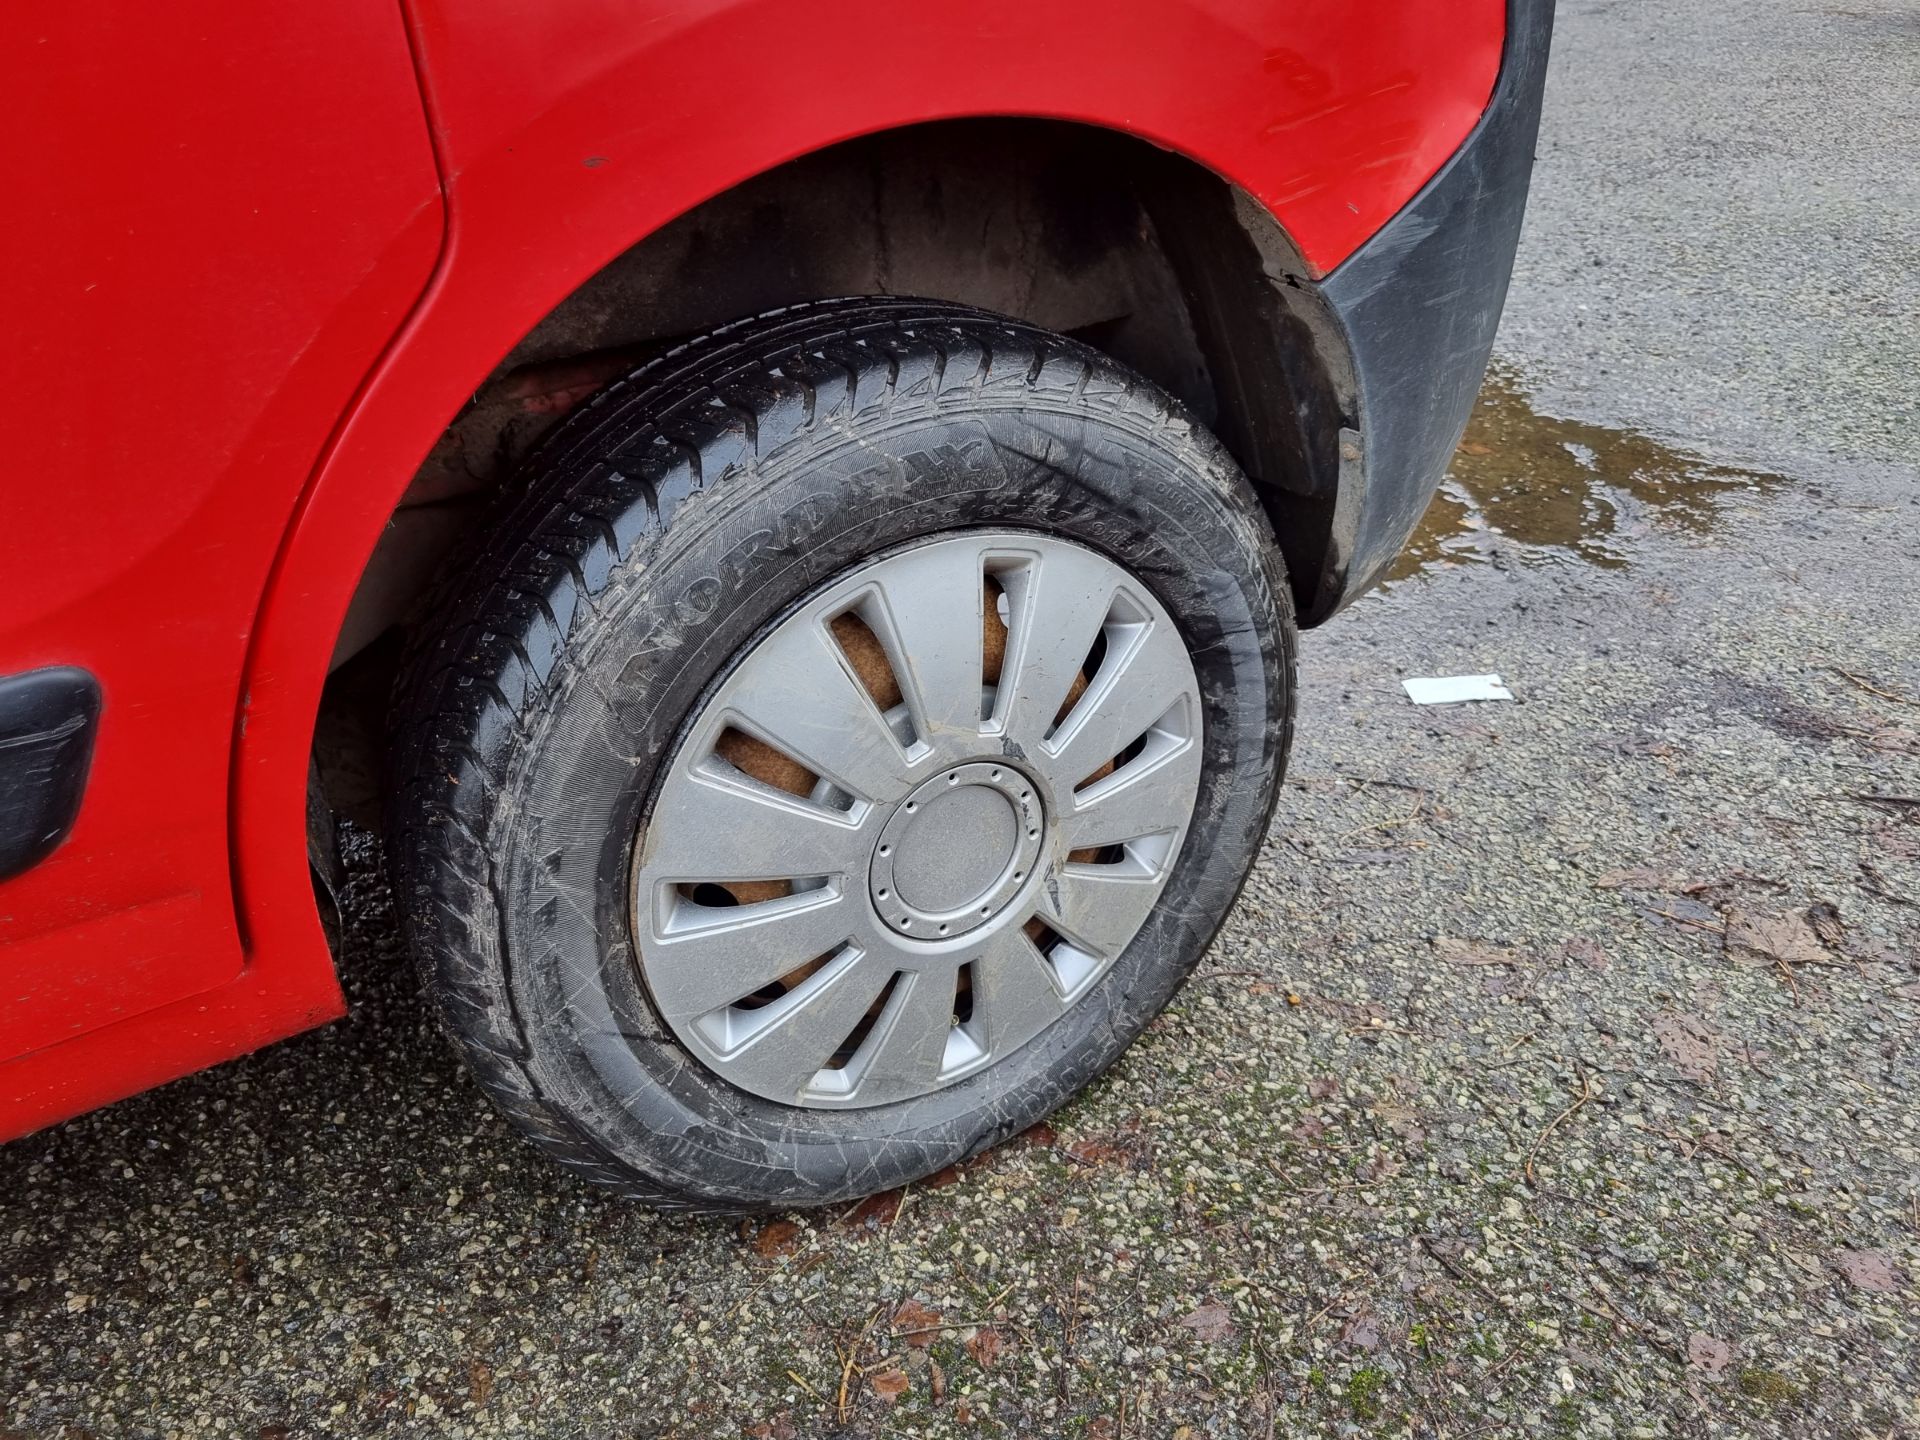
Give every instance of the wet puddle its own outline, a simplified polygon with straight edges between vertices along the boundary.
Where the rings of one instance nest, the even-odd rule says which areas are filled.
[[[1515,372],[1497,365],[1491,368],[1445,481],[1386,580],[1403,580],[1442,564],[1484,562],[1497,550],[1518,554],[1525,563],[1576,561],[1607,568],[1625,567],[1634,540],[1661,529],[1702,535],[1712,528],[1730,494],[1762,494],[1786,482],[1783,477],[1715,464],[1669,447],[1642,434],[1540,414]]]

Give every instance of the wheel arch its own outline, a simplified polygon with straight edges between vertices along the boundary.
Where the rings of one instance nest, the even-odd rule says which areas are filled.
[[[1270,213],[1200,164],[1118,131],[1053,119],[994,117],[921,123],[842,142],[772,168],[724,191],[651,231],[579,283],[534,323],[462,404],[400,495],[350,602],[332,661],[337,666],[406,614],[425,578],[530,450],[580,400],[673,341],[784,306],[847,295],[892,294],[965,304],[1088,341],[1158,383],[1220,437],[1261,493],[1308,610],[1338,476],[1337,433],[1353,411],[1351,367],[1341,326],[1321,303],[1307,263]]]
[[[628,212],[641,237],[598,265],[605,239],[570,242],[574,276],[559,257],[538,264],[544,290],[559,297],[516,322],[485,291],[514,257],[482,242],[459,205],[442,265],[420,306],[337,433],[283,543],[257,629],[235,747],[234,840],[236,892],[252,946],[319,944],[303,829],[315,719],[329,674],[414,605],[424,577],[542,428],[648,346],[787,301],[866,291],[961,301],[1079,334],[1160,382],[1215,429],[1261,490],[1304,603],[1320,568],[1339,469],[1338,436],[1353,404],[1341,327],[1321,302],[1311,268],[1268,210],[1200,163],[1118,131],[1072,121],[994,117],[900,126],[786,161],[651,224],[643,210]],[[826,229],[836,203],[860,201],[865,223]],[[960,214],[984,223],[987,245],[952,228]],[[524,275],[508,285],[510,301],[530,288]],[[366,743],[350,724],[344,744]]]

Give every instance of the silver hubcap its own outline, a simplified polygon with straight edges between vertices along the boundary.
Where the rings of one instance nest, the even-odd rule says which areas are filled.
[[[705,1065],[738,1088],[787,1104],[850,1107],[899,1101],[949,1084],[1016,1050],[1064,1013],[1134,939],[1161,893],[1193,812],[1200,767],[1200,704],[1195,669],[1170,617],[1147,589],[1112,562],[1067,541],[984,531],[926,544],[861,567],[817,596],[746,651],[699,713],[675,756],[636,849],[632,919],[642,975],[670,1028]]]

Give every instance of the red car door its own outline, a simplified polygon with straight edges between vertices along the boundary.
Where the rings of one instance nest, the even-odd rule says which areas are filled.
[[[0,392],[8,396],[8,442],[0,470],[0,675],[59,665],[91,671],[103,695],[91,776],[73,833],[52,857],[0,886],[0,1061],[232,981],[249,963],[236,923],[228,845],[229,766],[245,707],[238,685],[257,608],[289,517],[351,399],[427,284],[441,246],[443,211],[426,118],[398,0],[332,0],[320,5],[238,5],[219,0],[53,4],[26,0],[0,18],[0,82],[11,118],[0,154],[6,224],[0,227]]]

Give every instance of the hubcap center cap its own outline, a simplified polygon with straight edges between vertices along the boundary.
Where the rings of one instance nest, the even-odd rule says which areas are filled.
[[[869,892],[877,912],[889,927],[901,934],[932,942],[965,934],[990,922],[1026,884],[1042,846],[1045,826],[1038,792],[1029,777],[1003,762],[975,762],[946,769],[915,788],[898,806],[879,835],[869,872]]]
[[[955,785],[929,799],[904,829],[893,860],[896,889],[903,903],[927,912],[942,912],[958,908],[993,888],[1014,852],[1019,821],[1006,797],[989,785]]]

